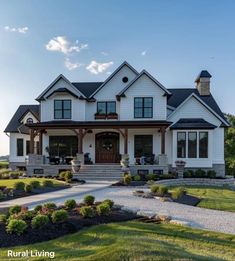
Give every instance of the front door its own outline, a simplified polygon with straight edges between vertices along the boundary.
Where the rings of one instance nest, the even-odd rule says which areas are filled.
[[[119,161],[119,134],[114,132],[102,132],[104,133],[100,133],[96,134],[96,163],[118,163]]]

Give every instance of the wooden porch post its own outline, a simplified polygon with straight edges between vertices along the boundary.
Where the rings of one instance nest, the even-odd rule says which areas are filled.
[[[161,127],[161,154],[165,154],[165,134],[166,128],[165,127]]]
[[[34,154],[34,130],[32,129],[30,129],[30,154]]]
[[[42,151],[43,141],[43,132],[42,129],[39,133],[39,155],[42,155]]]
[[[78,152],[80,154],[84,153],[83,152],[83,135],[84,137],[83,133],[83,129],[79,129],[78,138],[79,145]]]
[[[128,130],[126,127],[124,130],[124,154],[128,154]]]

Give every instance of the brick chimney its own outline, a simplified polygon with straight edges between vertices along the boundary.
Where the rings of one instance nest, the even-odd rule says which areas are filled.
[[[210,78],[212,77],[208,71],[204,70],[202,70],[200,74],[198,76],[195,81],[196,85],[196,87],[198,91],[201,96],[205,96],[210,95]]]

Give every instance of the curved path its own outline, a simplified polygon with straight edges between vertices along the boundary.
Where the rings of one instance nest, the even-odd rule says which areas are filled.
[[[226,233],[235,234],[235,213],[223,211],[213,210],[191,206],[170,202],[162,202],[156,199],[147,199],[133,196],[132,193],[137,188],[113,187],[108,187],[107,183],[95,185],[95,182],[93,185],[88,183],[82,186],[71,189],[72,193],[69,193],[69,190],[60,191],[60,195],[55,195],[54,199],[49,192],[50,198],[45,194],[40,195],[44,198],[35,202],[33,196],[16,200],[4,202],[0,203],[0,208],[4,206],[18,203],[27,205],[31,208],[40,203],[52,200],[58,204],[62,204],[67,198],[74,198],[77,202],[82,201],[85,194],[91,194],[95,196],[97,200],[102,200],[108,198],[114,200],[116,204],[124,205],[128,209],[135,211],[141,210],[142,211],[153,211],[159,214],[169,215],[174,219],[181,220],[187,222],[190,227],[198,228]]]

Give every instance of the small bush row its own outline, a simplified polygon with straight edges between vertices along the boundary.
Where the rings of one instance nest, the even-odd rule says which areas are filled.
[[[151,192],[156,195],[159,196],[165,196],[168,192],[168,188],[166,186],[154,184],[154,185],[151,186]]]
[[[214,170],[210,170],[206,171],[202,169],[198,169],[194,171],[194,170],[189,169],[184,172],[184,178],[216,178],[216,172]]]

